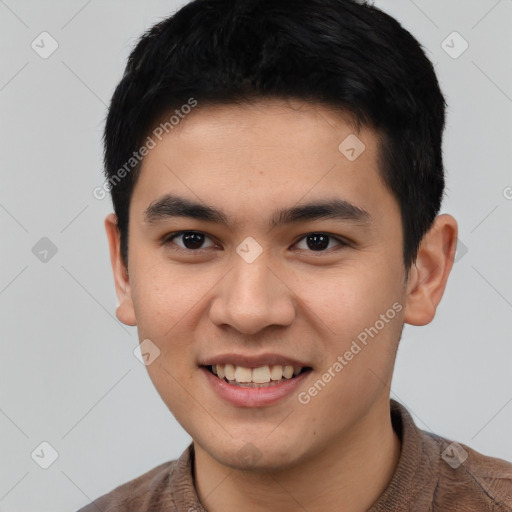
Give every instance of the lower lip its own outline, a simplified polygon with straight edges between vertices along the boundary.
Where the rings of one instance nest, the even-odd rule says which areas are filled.
[[[238,386],[230,384],[214,375],[205,367],[199,368],[205,375],[215,392],[223,399],[236,406],[243,407],[259,407],[273,404],[294,393],[311,371],[306,371],[291,379],[285,380],[278,384],[271,385],[267,387],[255,387],[251,388]]]

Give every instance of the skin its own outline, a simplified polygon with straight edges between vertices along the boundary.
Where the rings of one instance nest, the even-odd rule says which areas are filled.
[[[161,350],[160,356],[146,368],[161,398],[194,441],[196,491],[207,511],[294,511],[302,507],[310,512],[331,510],[366,511],[386,489],[398,462],[400,442],[391,425],[389,411],[390,382],[403,323],[425,325],[433,319],[451,270],[456,249],[457,223],[451,215],[440,215],[424,238],[407,280],[402,257],[403,243],[399,204],[379,176],[377,162],[378,134],[366,127],[357,133],[349,118],[322,105],[267,99],[251,105],[196,108],[146,156],[130,204],[128,268],[122,262],[115,214],[110,214],[105,220],[118,301],[117,318],[126,325],[137,325],[140,340],[149,339]],[[274,352],[308,362],[313,369],[298,391],[307,391],[366,328],[372,326],[395,302],[403,307],[353,359],[307,404],[300,403],[295,392],[276,404],[263,407],[234,407],[215,394],[197,366],[202,358],[230,352],[257,354]],[[314,200],[342,198],[366,210],[372,218],[369,226],[332,219],[313,220],[269,229],[268,222],[275,210]],[[170,218],[149,227],[144,221],[144,210],[166,192],[222,209],[232,225],[228,227],[188,218]],[[181,236],[163,245],[164,236],[187,229],[206,233],[202,249],[187,249]],[[367,148],[355,161],[350,161],[337,149],[340,142],[354,132]],[[260,244],[264,252],[250,265],[237,254],[236,247],[249,235]],[[318,251],[307,244],[306,234],[325,233],[351,241],[346,246],[331,237],[328,248]],[[258,454],[258,461],[249,464],[238,452],[245,446]]]

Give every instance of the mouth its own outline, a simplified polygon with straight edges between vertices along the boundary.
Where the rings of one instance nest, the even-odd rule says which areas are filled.
[[[306,373],[310,372],[312,368],[307,366],[277,365],[265,365],[251,368],[228,363],[226,364],[216,364],[203,366],[207,371],[219,379],[233,386],[244,388],[266,388],[279,385],[293,380]]]

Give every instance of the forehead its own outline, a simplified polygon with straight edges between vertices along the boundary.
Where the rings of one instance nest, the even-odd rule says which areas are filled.
[[[133,194],[132,203],[137,210],[145,211],[150,204],[167,194],[177,195],[221,209],[233,215],[260,215],[277,207],[328,199],[348,200],[363,210],[371,211],[377,203],[394,201],[380,175],[378,165],[378,134],[364,126],[357,132],[351,117],[322,105],[303,102],[272,100],[249,105],[199,106],[182,118],[177,126],[165,133],[143,160],[139,177]]]

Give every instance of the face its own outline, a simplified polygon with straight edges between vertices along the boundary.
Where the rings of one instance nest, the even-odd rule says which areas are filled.
[[[399,206],[379,175],[377,162],[378,136],[366,127],[357,133],[345,117],[321,105],[268,101],[249,106],[197,107],[146,156],[130,203],[128,279],[118,287],[120,321],[137,326],[140,340],[149,340],[152,355],[159,354],[146,368],[163,401],[197,444],[215,460],[230,467],[277,468],[291,467],[348,437],[379,404],[389,403],[389,386],[403,321],[408,290],[402,256],[403,241]]]

